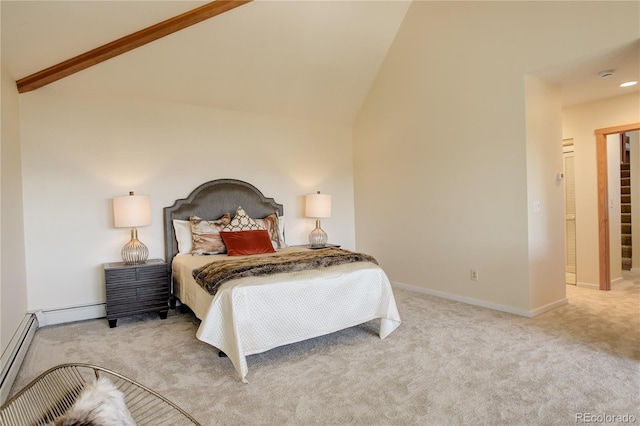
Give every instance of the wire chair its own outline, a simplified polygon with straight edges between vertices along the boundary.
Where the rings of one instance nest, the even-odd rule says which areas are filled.
[[[201,425],[194,418],[175,404],[156,392],[116,372],[94,365],[78,363],[58,365],[42,373],[10,399],[1,407],[0,426],[26,426],[43,425],[61,416],[71,408],[86,384],[103,374],[124,394],[124,400],[137,426],[156,426]]]

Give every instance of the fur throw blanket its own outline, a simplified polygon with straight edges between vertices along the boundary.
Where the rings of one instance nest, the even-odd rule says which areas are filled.
[[[136,425],[128,409],[125,404],[123,393],[119,390],[105,377],[100,377],[92,383],[86,385],[71,408],[65,414],[54,421],[46,425],[48,426],[134,426]]]
[[[320,250],[310,250],[280,253],[273,255],[254,255],[246,257],[212,262],[202,267],[194,269],[192,273],[195,280],[211,294],[215,295],[221,285],[231,280],[245,277],[323,268],[346,263],[357,262],[371,262],[378,265],[376,260],[371,256],[364,254],[336,248],[327,248]]]

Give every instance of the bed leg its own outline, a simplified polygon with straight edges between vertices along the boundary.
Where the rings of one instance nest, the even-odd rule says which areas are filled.
[[[218,356],[221,357],[227,357],[227,356],[223,351],[219,351]]]
[[[171,296],[169,300],[169,303],[170,309],[175,309],[176,307],[176,300],[175,296]]]

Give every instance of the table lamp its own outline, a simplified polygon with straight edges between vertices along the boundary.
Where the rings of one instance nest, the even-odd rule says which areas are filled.
[[[151,217],[150,200],[149,196],[143,195],[134,195],[133,191],[125,196],[117,196],[113,198],[114,220],[115,227],[127,227],[131,228],[131,240],[122,248],[121,255],[123,262],[131,265],[144,264],[148,257],[148,250],[146,246],[138,240],[137,231],[137,227],[143,226],[147,226],[151,224]]]
[[[316,226],[309,236],[309,240],[311,247],[323,247],[327,244],[328,238],[327,234],[321,227],[320,222],[320,218],[327,218],[331,216],[331,195],[327,194],[321,194],[319,190],[314,194],[306,194],[305,212],[305,216],[317,219],[316,220]]]

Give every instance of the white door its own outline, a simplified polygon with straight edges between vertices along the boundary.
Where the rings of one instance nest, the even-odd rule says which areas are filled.
[[[575,195],[575,175],[573,141],[571,140],[570,144],[563,140],[564,176],[565,216],[565,260],[566,284],[576,285],[577,281],[576,274],[576,218]]]

